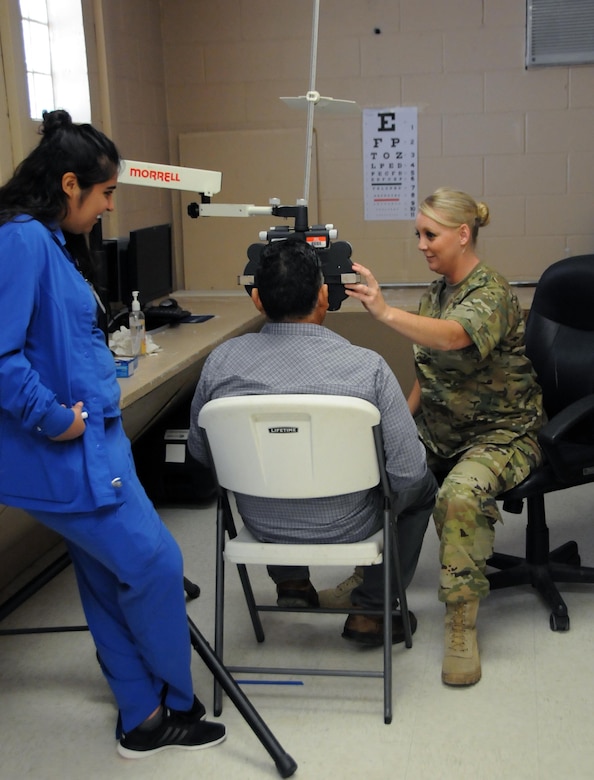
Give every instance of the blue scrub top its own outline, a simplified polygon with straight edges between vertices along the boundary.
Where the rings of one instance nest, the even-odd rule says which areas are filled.
[[[111,420],[121,426],[119,407],[120,390],[116,377],[113,357],[97,324],[97,304],[91,289],[64,248],[64,238],[60,229],[50,230],[36,220],[24,216],[0,226],[0,502],[33,510],[79,512],[119,503],[117,490],[112,484],[109,453],[106,449],[105,425]],[[82,400],[89,415],[84,435],[69,442],[54,442],[50,438],[65,432],[75,417],[69,408]]]

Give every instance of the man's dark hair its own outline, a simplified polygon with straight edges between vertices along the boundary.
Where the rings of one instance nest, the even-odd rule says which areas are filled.
[[[273,321],[280,321],[290,319],[300,319],[308,316],[315,309],[319,291],[324,281],[319,257],[316,249],[300,238],[293,236],[286,239],[272,242],[264,247],[261,253],[259,265],[255,277],[255,282],[261,302],[269,319]]]

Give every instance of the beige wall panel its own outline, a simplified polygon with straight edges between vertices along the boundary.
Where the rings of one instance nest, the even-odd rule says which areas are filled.
[[[494,232],[503,236],[522,236],[526,232],[532,235],[534,231],[526,230],[525,199],[521,196],[512,195],[500,196],[490,195],[484,199],[490,209],[490,224],[481,231],[479,243],[483,237],[487,237]]]
[[[466,157],[470,155],[487,155],[520,154],[524,151],[525,137],[524,131],[525,119],[521,112],[511,113],[486,114],[480,113],[469,115],[452,114],[444,116],[443,123],[444,144],[443,153],[447,155]]]
[[[501,27],[495,24],[489,27],[477,27],[470,32],[464,29],[451,30],[444,33],[444,69],[448,72],[485,72],[512,69],[524,69],[525,27],[523,22],[515,26]],[[439,2],[440,6],[445,7],[450,4]],[[436,8],[438,2],[431,4]]]
[[[304,129],[281,129],[271,131],[265,130],[193,133],[180,135],[180,163],[184,166],[223,171],[222,191],[212,199],[217,203],[267,205],[272,197],[280,197],[282,205],[294,205],[303,194],[306,138]],[[292,220],[286,221],[272,216],[240,218],[217,217],[192,219],[185,215],[189,197],[183,197],[181,206],[185,279],[186,289],[237,289],[237,276],[242,273],[247,261],[246,251],[249,245],[259,241],[258,232],[273,225],[294,224]],[[310,225],[317,220],[315,197],[315,159],[312,168],[312,182],[309,215]]]
[[[594,107],[594,66],[586,67],[574,68],[570,70],[569,87],[569,102],[570,108],[575,108]]]
[[[318,87],[322,94],[338,98],[353,100],[362,108],[397,106],[402,104],[401,77],[397,75],[381,75],[370,79],[327,79],[323,76],[320,77]]]
[[[594,188],[594,150],[589,151],[570,153],[568,159],[569,174],[568,185],[568,191],[572,194],[582,194],[592,203]],[[591,231],[592,220],[591,218],[588,227]]]
[[[537,280],[541,275],[543,268],[567,255],[565,240],[559,236],[530,236],[503,238],[498,237],[492,238],[487,237],[487,227],[480,242],[480,256],[491,266],[504,273],[510,281],[524,281]],[[572,251],[571,254],[579,254]]]
[[[488,0],[483,3],[484,13],[484,23],[489,26],[493,26],[508,27],[512,25],[519,26],[525,25],[526,12],[526,8],[524,3],[517,0]],[[409,2],[416,0],[405,0]]]
[[[485,105],[487,111],[526,111],[534,109],[546,111],[551,109],[564,110],[568,105],[568,71],[564,68],[555,68],[552,72],[548,72],[544,69],[513,71],[497,71],[485,74]]]
[[[362,38],[360,42],[361,70],[361,75],[366,78],[374,78],[390,75],[401,75],[415,73],[432,73],[441,71],[443,58],[442,51],[443,45],[441,33],[410,33],[394,35],[385,35]]]
[[[575,110],[571,112],[563,111],[528,112],[526,116],[526,135],[527,141],[526,152],[530,154],[547,153],[552,149],[559,151],[588,151],[592,150],[594,120],[594,110],[589,108]]]
[[[159,0],[144,0],[141,12],[139,3],[102,3],[102,17],[105,33],[106,69],[107,89],[112,124],[111,135],[124,158],[159,163],[169,163],[169,147],[165,74],[161,26],[161,12]],[[172,196],[167,190],[121,185],[118,189],[115,214],[106,218],[104,229],[106,237],[125,236],[131,229],[172,221]]]
[[[402,97],[404,105],[416,105],[425,115],[432,114],[466,114],[482,112],[484,99],[483,78],[482,73],[476,73],[428,74],[403,75],[402,82]]]
[[[444,185],[465,191],[479,198],[484,190],[484,159],[479,156],[467,156],[462,166],[458,156],[435,156],[429,153],[423,154],[423,147],[419,143],[419,155],[418,188],[421,198],[433,192],[439,187]]]
[[[570,226],[571,210],[582,203],[579,198],[571,198],[567,196],[549,195],[534,195],[526,198],[526,234],[531,235],[538,235],[542,236],[572,233]],[[585,204],[586,206],[592,215],[592,202]],[[578,214],[583,218],[583,211],[580,207]],[[571,223],[575,231],[575,220],[571,220]]]
[[[448,2],[435,2],[435,0],[401,0],[401,29],[406,31],[411,30],[458,30],[471,29],[481,25],[482,21],[483,4],[474,0],[448,0]]]
[[[371,33],[377,27],[381,28],[382,34],[398,32],[401,18],[400,9],[402,3],[391,0],[367,0],[363,2],[359,0],[323,0],[320,4],[320,22],[321,40],[328,41],[345,36],[360,35],[362,30]]]
[[[568,256],[573,256],[585,254],[594,254],[592,246],[592,237],[588,234],[578,234],[576,235],[568,235],[565,243],[566,243],[567,250],[565,254]]]
[[[242,4],[241,0],[225,0],[221,2],[213,2],[209,0],[166,0],[163,4],[162,23],[163,41],[177,47],[181,41],[190,39],[197,42],[210,42],[240,40],[241,36],[242,18],[241,8]]]
[[[567,155],[562,153],[549,153],[551,154],[521,155],[495,155],[487,157],[485,161],[485,192],[487,196],[493,194],[502,196],[522,192],[526,195],[547,194],[554,194],[561,195],[567,192]]]

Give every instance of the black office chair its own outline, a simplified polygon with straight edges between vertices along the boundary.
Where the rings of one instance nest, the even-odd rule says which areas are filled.
[[[540,592],[551,609],[550,626],[553,631],[567,631],[570,625],[568,611],[555,582],[594,583],[594,568],[582,566],[576,542],[571,540],[551,552],[545,513],[545,494],[594,481],[594,255],[581,255],[560,260],[546,269],[537,285],[526,328],[526,351],[532,362],[543,390],[544,402],[549,421],[540,431],[539,440],[545,456],[544,464],[533,470],[526,480],[500,497],[505,510],[520,513],[525,499],[527,503],[527,519],[525,559],[495,552],[487,564],[499,570],[488,574],[491,590],[529,583]]]

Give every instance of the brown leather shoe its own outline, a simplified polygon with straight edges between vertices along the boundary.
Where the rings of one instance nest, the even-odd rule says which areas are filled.
[[[319,607],[319,602],[318,595],[310,580],[290,580],[277,584],[277,606],[285,608],[296,608]]]
[[[369,615],[354,613],[348,616],[342,634],[343,638],[369,646],[383,646],[383,615]],[[405,642],[404,628],[401,615],[395,615],[392,620],[392,644]],[[413,613],[409,611],[411,633],[415,633],[417,626],[417,620]]]

